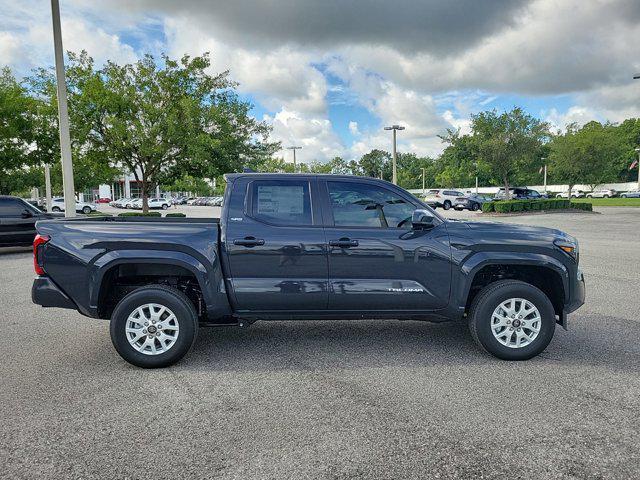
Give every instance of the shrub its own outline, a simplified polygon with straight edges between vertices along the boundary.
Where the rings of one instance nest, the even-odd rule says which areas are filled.
[[[589,211],[593,211],[592,204],[590,203],[571,203],[571,208],[580,210]]]
[[[500,213],[507,213],[511,211],[511,206],[509,201],[498,201],[494,203],[494,206],[495,212]]]
[[[177,212],[173,213],[168,213],[164,216],[167,217],[185,217],[187,216],[183,213]]]
[[[93,211],[91,213],[87,214],[87,216],[98,217],[103,217],[101,216],[110,217],[112,216],[111,214],[98,211]]]
[[[160,212],[149,212],[145,213],[141,212],[124,212],[117,215],[120,217],[160,217],[162,216]]]
[[[482,204],[482,212],[487,213],[491,212],[495,212],[495,202],[492,201],[488,201]]]

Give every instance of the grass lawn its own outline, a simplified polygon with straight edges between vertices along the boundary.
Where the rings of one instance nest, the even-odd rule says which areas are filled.
[[[586,198],[572,199],[571,202],[584,203],[592,203],[593,206],[610,206],[614,207],[627,206],[640,207],[640,198],[618,198]]]

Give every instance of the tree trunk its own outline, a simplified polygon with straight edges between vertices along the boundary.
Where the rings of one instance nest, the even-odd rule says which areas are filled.
[[[571,196],[572,190],[574,185],[570,184],[569,183],[568,190],[568,200],[571,200]]]
[[[504,178],[505,194],[505,199],[507,200],[511,200],[511,196],[509,188],[509,182],[508,178]]]
[[[142,210],[144,214],[148,213],[149,212],[148,201],[148,183],[146,177],[147,176],[143,176],[142,183]]]

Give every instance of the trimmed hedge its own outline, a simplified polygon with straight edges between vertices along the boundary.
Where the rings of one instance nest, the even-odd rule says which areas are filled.
[[[592,203],[572,203],[567,199],[543,199],[541,200],[522,200],[500,201],[485,202],[482,206],[482,211],[486,213],[494,212],[501,213],[505,213],[529,211],[568,209],[573,208],[588,211],[592,211]]]
[[[168,213],[164,216],[167,217],[186,217],[186,214],[178,212],[174,212],[176,213]]]
[[[146,213],[140,212],[124,212],[117,215],[120,217],[160,217],[163,215],[159,212],[150,212]]]
[[[86,216],[93,217],[112,217],[112,214],[102,212],[98,211],[92,211],[92,212],[86,215]]]

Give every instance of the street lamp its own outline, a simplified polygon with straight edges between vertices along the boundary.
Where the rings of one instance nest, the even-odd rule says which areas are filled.
[[[293,151],[293,157],[294,173],[295,173],[297,169],[296,164],[296,150],[301,149],[302,149],[302,146],[292,146],[286,148]]]
[[[67,99],[61,30],[60,19],[59,0],[51,0],[54,45],[57,91],[59,122],[59,131],[61,155],[63,183],[65,211],[65,217],[74,217],[76,213],[75,195],[69,126]]]
[[[392,183],[397,185],[397,151],[396,132],[399,130],[404,130],[405,127],[397,125],[393,125],[388,127],[384,127],[384,130],[393,130],[393,152],[392,175]]]
[[[541,160],[544,161],[544,166],[543,164],[544,172],[544,192],[546,195],[547,189],[547,162],[546,164],[547,157],[541,157]]]

